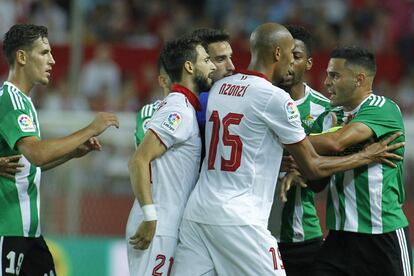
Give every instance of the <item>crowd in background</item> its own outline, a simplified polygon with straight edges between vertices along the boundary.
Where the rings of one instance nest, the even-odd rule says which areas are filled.
[[[80,82],[80,94],[73,98],[67,84],[67,78],[61,78],[55,81],[51,87],[37,91],[39,100],[35,103],[39,108],[56,109],[136,111],[143,105],[160,95],[156,81],[157,69],[155,64],[146,64],[138,77],[121,66],[112,56],[111,45],[123,45],[134,48],[147,49],[158,49],[164,42],[195,28],[205,26],[226,29],[231,35],[234,52],[240,51],[247,52],[249,35],[256,26],[262,22],[271,21],[287,24],[298,24],[309,28],[315,37],[314,55],[328,52],[338,44],[352,44],[361,45],[374,50],[380,58],[383,72],[375,83],[377,94],[385,95],[397,101],[405,114],[414,114],[414,71],[410,65],[414,58],[414,0],[321,0],[316,3],[304,0],[202,0],[198,1],[180,0],[154,0],[150,1],[136,0],[86,0],[78,1],[82,12],[82,31],[84,45],[93,45],[95,54],[91,59],[84,62]],[[0,32],[4,33],[15,22],[28,22],[49,26],[49,39],[53,46],[70,45],[71,5],[74,1],[53,0],[0,0]],[[311,83],[323,92],[323,76]],[[325,61],[315,58],[314,64]],[[319,64],[321,71],[327,64]],[[58,62],[56,66],[68,66]]]

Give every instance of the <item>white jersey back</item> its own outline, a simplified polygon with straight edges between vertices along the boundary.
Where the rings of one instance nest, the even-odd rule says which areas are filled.
[[[267,225],[268,218],[270,211],[283,152],[282,144],[291,144],[299,142],[305,138],[305,133],[301,125],[299,113],[294,102],[286,92],[274,86],[260,73],[246,71],[223,79],[217,82],[210,91],[207,108],[206,119],[206,154],[198,182],[188,202],[184,216],[187,219],[202,223],[220,225]]]
[[[149,130],[155,134],[168,150],[165,153],[151,162],[151,173],[153,201],[156,206],[158,219],[156,234],[160,235],[177,237],[178,233],[178,228],[181,221],[185,205],[190,194],[198,178],[200,165],[201,141],[199,133],[199,129],[196,117],[196,113],[193,105],[199,105],[197,98],[188,90],[183,87],[178,85],[174,85],[170,94],[160,103],[159,108],[154,114],[149,124]],[[133,207],[139,212],[139,222],[142,221],[142,212],[136,200]],[[174,91],[181,91],[178,93]]]

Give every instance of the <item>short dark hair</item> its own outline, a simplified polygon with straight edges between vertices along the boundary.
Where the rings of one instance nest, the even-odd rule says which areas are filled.
[[[4,35],[3,46],[3,52],[9,65],[13,65],[15,59],[15,55],[18,50],[23,49],[28,49],[32,46],[33,42],[39,38],[43,38],[48,36],[48,32],[47,27],[30,24],[16,24],[11,27],[8,32]]]
[[[191,36],[196,37],[201,40],[203,47],[207,50],[209,44],[219,42],[229,42],[230,40],[230,35],[226,32],[223,30],[216,29],[210,28],[202,28],[194,30],[191,34]]]
[[[310,32],[305,28],[301,26],[293,25],[287,25],[286,27],[291,34],[293,38],[302,41],[305,45],[308,57],[310,57],[312,54],[314,43],[313,38]]]
[[[195,63],[197,59],[197,53],[196,46],[202,45],[201,40],[195,37],[184,37],[166,43],[166,44],[162,50],[160,56],[161,63],[170,78],[172,83],[181,81],[182,71],[185,62],[188,61]]]
[[[375,75],[376,70],[376,66],[375,55],[371,52],[364,48],[356,46],[347,46],[343,47],[338,47],[334,49],[331,53],[330,58],[338,58],[345,59],[347,64],[353,65],[360,66]]]

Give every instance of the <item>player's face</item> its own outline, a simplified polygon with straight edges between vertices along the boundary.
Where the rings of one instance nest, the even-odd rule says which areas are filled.
[[[212,77],[213,72],[216,70],[216,66],[211,61],[210,57],[205,50],[201,45],[197,45],[199,46],[196,46],[197,56],[197,60],[195,64],[195,68],[194,81],[196,85],[198,92],[206,91],[210,89],[213,82]]]
[[[355,95],[356,81],[355,73],[345,65],[346,61],[347,60],[339,58],[331,58],[328,64],[327,75],[324,83],[328,90],[330,101],[331,106],[347,106],[352,102]]]
[[[232,55],[232,49],[229,43],[225,41],[219,42],[212,43],[208,45],[208,50],[211,60],[215,65],[217,69],[213,72],[212,76],[213,82],[214,82],[228,76],[232,75],[235,69],[235,68],[231,59]]]
[[[292,67],[288,75],[284,77],[282,83],[281,81],[281,86],[285,87],[289,87],[303,82],[304,72],[310,70],[312,63],[312,59],[308,57],[305,45],[302,40],[294,39],[294,46],[293,55],[294,61]]]
[[[27,74],[31,79],[34,84],[41,84],[45,85],[49,83],[52,67],[56,63],[51,53],[51,48],[48,39],[44,37],[45,38],[39,38],[33,42],[31,50],[25,51],[27,59],[26,61],[25,68]]]
[[[292,69],[293,63],[294,63],[293,52],[295,46],[293,37],[288,33],[280,44],[280,59],[277,64],[277,66],[274,71],[273,74],[272,81],[274,85],[280,85],[281,81],[286,77],[287,77],[289,73]]]

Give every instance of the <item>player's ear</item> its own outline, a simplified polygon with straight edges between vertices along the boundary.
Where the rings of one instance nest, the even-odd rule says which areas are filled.
[[[187,60],[184,64],[184,70],[189,74],[193,74],[194,72],[194,66],[192,62],[188,61]]]
[[[21,49],[16,51],[15,59],[17,63],[21,65],[25,65],[26,63],[26,52],[23,50]]]
[[[357,87],[361,86],[364,82],[366,78],[366,77],[365,73],[358,73],[356,76],[356,87]]]
[[[308,71],[312,68],[313,64],[313,58],[308,58],[307,60],[305,69]]]
[[[281,50],[279,46],[276,46],[273,51],[273,56],[275,60],[275,61],[279,61],[280,59],[281,54]]]

